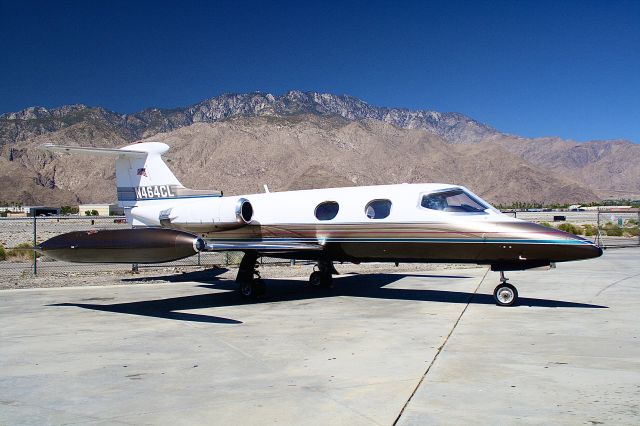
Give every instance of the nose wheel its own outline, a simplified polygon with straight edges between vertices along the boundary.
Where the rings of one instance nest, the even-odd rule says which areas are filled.
[[[503,271],[500,271],[500,284],[495,287],[493,294],[495,301],[498,306],[513,306],[517,304],[518,300],[518,292],[516,288],[512,285],[508,283]]]

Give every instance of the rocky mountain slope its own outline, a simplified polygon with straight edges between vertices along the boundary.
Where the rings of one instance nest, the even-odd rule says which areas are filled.
[[[337,115],[349,120],[374,119],[387,122],[401,128],[422,128],[440,136],[452,143],[474,142],[499,132],[462,114],[431,111],[410,111],[406,109],[375,107],[351,96],[326,94],[310,92],[291,91],[281,96],[274,96],[267,93],[227,94],[212,98],[186,108],[166,109],[151,108],[132,114],[119,114],[100,108],[91,108],[84,105],[72,105],[49,110],[41,107],[33,107],[17,112],[0,115],[0,145],[7,142],[15,142],[83,122],[90,123],[100,123],[110,126],[122,136],[132,140],[146,137],[199,122],[215,122],[234,117],[275,116],[287,116],[305,114],[328,116]]]
[[[162,140],[173,146],[167,157],[170,165],[186,186],[222,189],[227,193],[258,192],[264,182],[273,190],[371,184],[438,181],[464,184],[493,202],[531,201],[546,202],[582,202],[604,197],[640,196],[640,146],[624,141],[571,142],[555,138],[527,139],[505,134],[461,114],[373,107],[353,97],[293,91],[281,96],[259,93],[219,96],[186,108],[169,110],[151,109],[128,115],[76,104],[50,110],[36,107],[0,116],[0,179],[10,184],[0,187],[0,201],[21,201],[25,203],[72,204],[81,201],[113,201],[115,197],[113,164],[109,160],[51,155],[36,148],[46,142],[110,147],[121,146],[139,139]]]

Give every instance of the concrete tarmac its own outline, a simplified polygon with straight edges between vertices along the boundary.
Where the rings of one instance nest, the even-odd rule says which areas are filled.
[[[128,286],[19,290],[0,291],[0,424],[318,424],[347,425],[482,424],[640,424],[640,249],[615,249],[597,259],[558,265],[557,270],[508,273],[522,298],[520,307],[506,308],[495,307],[491,294],[499,276],[480,268],[408,274],[349,275],[336,278],[334,289],[322,290],[306,288],[303,279],[267,279],[268,295],[256,303],[244,303],[232,292],[233,282],[202,273],[164,277],[168,283],[137,285],[134,277]]]

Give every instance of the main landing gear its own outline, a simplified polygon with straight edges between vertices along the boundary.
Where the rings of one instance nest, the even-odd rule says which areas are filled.
[[[332,274],[338,274],[332,262],[328,261],[319,261],[316,266],[317,270],[313,272],[310,276],[309,280],[309,284],[313,287],[318,288],[329,288],[333,287],[333,281]]]
[[[242,258],[236,278],[236,283],[238,287],[238,290],[242,297],[247,298],[255,298],[264,295],[266,288],[264,281],[261,279],[259,271],[257,269],[258,266],[257,261],[258,254],[254,251],[247,251]]]
[[[513,306],[517,304],[518,300],[518,293],[516,288],[512,285],[507,282],[508,278],[505,278],[504,271],[500,271],[500,284],[495,287],[493,294],[497,305],[502,306]]]

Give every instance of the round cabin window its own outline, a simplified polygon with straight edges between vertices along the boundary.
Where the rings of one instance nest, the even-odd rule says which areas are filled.
[[[339,210],[339,206],[337,202],[332,201],[328,201],[320,204],[316,207],[315,211],[315,215],[318,220],[331,220],[335,218]]]
[[[370,201],[365,208],[365,212],[366,216],[370,219],[381,219],[385,218],[389,216],[392,204],[390,200],[384,199]]]

